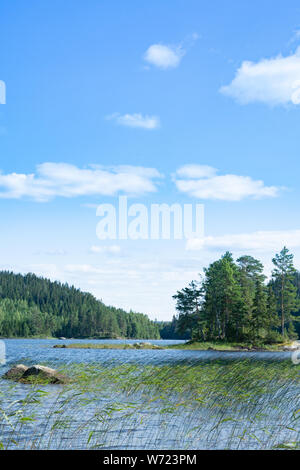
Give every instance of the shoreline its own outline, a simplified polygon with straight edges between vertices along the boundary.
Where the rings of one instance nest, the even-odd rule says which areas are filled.
[[[183,343],[177,343],[165,345],[152,343],[149,341],[161,341],[155,339],[141,340],[143,339],[118,338],[119,341],[125,341],[118,343],[64,343],[64,341],[76,340],[87,341],[107,341],[111,340],[115,341],[115,338],[71,338],[39,337],[24,338],[22,337],[12,337],[8,338],[1,337],[0,340],[45,340],[60,341],[51,347],[58,349],[104,349],[127,350],[168,350],[172,349],[179,350],[184,350],[224,352],[247,352],[251,353],[258,352],[291,352],[300,350],[300,341],[292,341],[273,344],[264,344],[257,346],[245,343],[199,342],[190,340]],[[134,343],[124,342],[126,341],[135,341]],[[172,341],[171,338],[165,341]]]
[[[292,343],[287,344],[283,343],[276,345],[267,345],[260,347],[229,344],[220,344],[191,342],[180,344],[173,344],[164,346],[152,344],[152,343],[141,342],[139,343],[119,343],[112,344],[114,343],[90,343],[86,344],[82,343],[60,344],[53,345],[53,348],[60,349],[99,349],[132,350],[168,350],[172,349],[177,350],[211,351],[218,352],[247,352],[251,353],[256,352],[291,352],[300,349],[300,347],[293,347]]]

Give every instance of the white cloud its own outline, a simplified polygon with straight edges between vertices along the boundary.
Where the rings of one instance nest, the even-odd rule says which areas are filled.
[[[299,41],[300,37],[300,29],[296,29],[298,30],[295,30],[292,37],[290,41],[290,43],[297,42]]]
[[[129,114],[121,115],[118,112],[106,117],[106,119],[110,120],[114,120],[118,124],[124,126],[135,128],[141,128],[145,129],[150,130],[156,129],[160,127],[160,119],[156,116],[150,116],[146,115],[144,116],[140,113]]]
[[[64,264],[55,271],[53,267],[45,265],[23,268],[22,271],[32,271],[49,278],[48,272],[55,275],[54,279],[80,287],[84,291],[88,291],[94,294],[97,298],[102,299],[105,304],[145,313],[152,318],[157,317],[161,319],[170,320],[174,312],[174,303],[172,296],[176,290],[181,288],[191,280],[198,277],[199,268],[198,264],[192,267],[179,267],[173,257],[169,262],[160,257],[156,259],[154,253],[148,255],[149,262],[145,262],[144,253],[142,258],[134,253],[129,258],[125,258],[118,264],[112,264],[109,258],[101,260],[101,264],[78,263]]]
[[[98,254],[99,253],[107,253],[116,254],[120,253],[121,249],[122,248],[118,245],[111,245],[105,246],[93,245],[95,246],[91,246],[90,251],[92,253]]]
[[[225,175],[218,175],[215,168],[204,165],[187,165],[178,169],[176,175],[184,179],[177,179],[175,175],[174,180],[178,190],[191,196],[200,199],[208,199],[234,201],[238,201],[245,198],[251,197],[256,199],[264,197],[276,197],[280,188],[273,186],[265,186],[263,181],[259,180],[254,180],[247,176],[242,176],[229,174]]]
[[[33,254],[38,255],[57,256],[63,256],[67,255],[67,251],[63,249],[52,249],[54,250],[38,251]]]
[[[287,230],[285,231],[258,231],[250,233],[232,234],[228,234],[220,236],[208,236],[201,239],[194,238],[187,241],[186,245],[186,249],[190,251],[207,249],[220,250],[228,250],[239,251],[243,250],[254,251],[272,251],[281,250],[285,244],[289,249],[300,248],[300,230]]]
[[[150,64],[162,69],[175,68],[179,65],[186,52],[181,45],[173,46],[168,46],[160,44],[154,44],[149,47],[144,55],[144,60]]]
[[[234,80],[227,86],[223,86],[219,91],[234,98],[242,104],[246,104],[252,102],[260,102],[272,105],[285,105],[291,103],[295,105],[300,105],[300,47],[298,47],[294,54],[284,57],[280,55],[274,58],[267,59],[263,59],[256,63],[245,60],[237,71]]]
[[[63,163],[53,163],[49,162],[38,165],[35,173],[27,174],[14,173],[6,174],[0,173],[0,198],[11,199],[19,199],[24,197],[28,197],[37,201],[47,201],[57,196],[66,197],[71,197],[95,195],[100,195],[111,196],[121,192],[128,194],[141,194],[156,191],[156,179],[162,177],[156,169],[130,166],[108,167],[93,165],[83,169],[79,168],[74,165]]]
[[[199,35],[196,33],[187,35],[181,43],[173,45],[153,44],[148,48],[143,57],[146,62],[159,68],[165,70],[170,68],[174,68],[178,67],[182,59],[190,48],[194,45],[195,41],[199,40]]]
[[[179,176],[185,178],[202,178],[211,177],[215,176],[216,172],[216,169],[210,166],[206,165],[188,164],[190,165],[185,165],[178,169],[176,173]]]

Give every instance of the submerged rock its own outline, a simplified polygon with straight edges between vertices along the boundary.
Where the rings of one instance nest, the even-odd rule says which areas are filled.
[[[36,365],[29,367],[20,364],[13,367],[2,377],[13,380],[23,383],[35,383],[58,384],[65,384],[70,382],[69,378],[59,373],[54,369],[40,365]]]

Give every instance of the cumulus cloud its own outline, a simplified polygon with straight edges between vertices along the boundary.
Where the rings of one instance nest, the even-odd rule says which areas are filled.
[[[154,44],[149,47],[144,55],[144,60],[150,64],[162,69],[175,68],[179,65],[186,52],[181,46],[168,46],[161,44]]]
[[[272,105],[300,104],[300,47],[298,47],[294,53],[285,57],[281,55],[274,58],[267,59],[263,59],[256,63],[245,60],[237,71],[234,80],[227,86],[223,86],[220,90],[222,93],[232,97],[242,104],[246,104],[252,102],[260,102]]]
[[[218,250],[232,250],[238,251],[242,250],[263,251],[261,252],[279,250],[285,245],[291,249],[300,247],[300,230],[287,230],[285,231],[258,231],[250,233],[232,234],[228,234],[220,236],[209,236],[202,238],[196,238],[188,240],[185,248],[190,251],[207,249]]]
[[[264,197],[276,197],[280,188],[273,186],[265,186],[263,181],[259,180],[254,180],[250,177],[230,174],[224,175],[218,175],[218,170],[212,167],[205,165],[187,165],[178,169],[174,178],[174,181],[179,191],[200,199],[211,199],[218,200],[237,201],[249,197],[257,199]]]
[[[199,37],[199,36],[196,32],[185,37],[185,39],[178,44],[152,44],[146,51],[144,55],[144,61],[151,65],[153,65],[163,70],[175,68],[179,65],[182,59],[190,48],[193,46]]]
[[[185,55],[188,49],[193,46],[195,42],[199,37],[197,33],[192,33],[194,34],[189,35],[179,44],[175,45],[153,44],[148,48],[144,55],[144,59],[148,64],[153,65],[161,69],[167,69],[174,68],[178,67],[182,59]]]
[[[149,168],[129,166],[106,167],[95,165],[90,165],[86,168],[82,169],[70,164],[49,162],[38,165],[35,173],[26,174],[16,173],[4,174],[0,172],[0,198],[7,199],[19,199],[25,197],[38,201],[47,201],[57,196],[66,197],[68,198],[82,196],[97,195],[112,196],[120,192],[128,194],[142,194],[156,191],[156,179],[162,177],[155,168]]]
[[[150,130],[156,129],[160,127],[160,121],[159,117],[155,116],[142,115],[141,113],[127,114],[122,115],[119,113],[115,113],[105,118],[109,120],[113,120],[119,125],[135,128],[141,128],[145,129]]]

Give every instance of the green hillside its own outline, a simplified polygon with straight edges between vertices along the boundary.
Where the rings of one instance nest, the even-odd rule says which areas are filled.
[[[0,274],[0,337],[60,336],[78,338],[85,338],[89,337],[100,338],[106,337],[111,338],[121,337],[147,339],[155,339],[160,338],[159,327],[145,315],[131,311],[128,313],[124,310],[105,305],[91,294],[83,292],[75,287],[41,278],[33,274],[22,275],[2,270]]]

